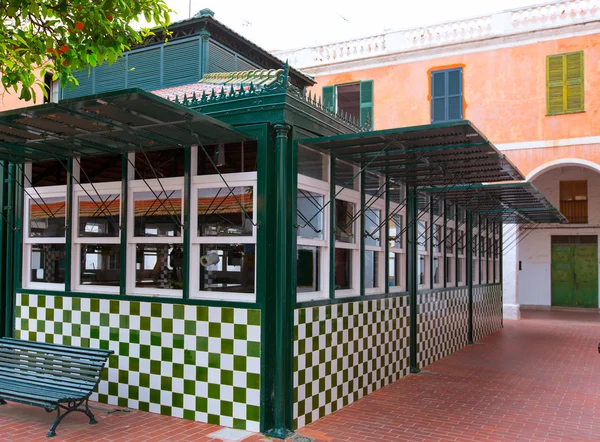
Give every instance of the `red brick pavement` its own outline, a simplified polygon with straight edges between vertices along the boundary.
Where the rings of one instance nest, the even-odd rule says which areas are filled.
[[[301,429],[298,433],[324,442],[355,441],[600,441],[600,354],[596,351],[600,337],[600,315],[596,313],[550,312],[525,312],[523,321],[506,321],[504,330],[481,341],[481,345],[474,345],[429,366],[421,374],[409,376],[364,398],[352,405]],[[95,414],[100,424],[89,426],[85,415],[78,413],[68,416],[57,429],[58,436],[53,441],[219,441],[208,436],[222,427],[137,411],[108,413],[108,406],[96,404]],[[0,407],[0,441],[28,442],[43,441],[54,416],[38,408],[11,403]],[[257,442],[266,438],[254,434],[243,442]]]
[[[422,374],[411,375],[362,399],[354,404],[299,430],[299,434],[315,437],[323,441],[559,441],[600,441],[600,355],[596,349],[600,340],[600,314],[585,312],[540,312],[526,311],[522,321],[506,321],[503,330],[480,341],[480,345],[471,346],[425,368]]]

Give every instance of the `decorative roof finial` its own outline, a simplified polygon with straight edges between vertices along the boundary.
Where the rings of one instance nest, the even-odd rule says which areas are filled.
[[[204,8],[194,15],[194,18],[210,17],[214,17],[215,13],[210,9],[208,8]]]

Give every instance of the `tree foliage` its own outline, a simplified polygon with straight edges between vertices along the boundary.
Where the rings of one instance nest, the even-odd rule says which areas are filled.
[[[72,87],[78,84],[72,72],[105,63],[113,64],[133,44],[142,43],[144,38],[152,34],[148,27],[137,31],[131,24],[142,20],[164,28],[169,25],[169,9],[164,0],[1,0],[0,6],[0,75],[3,89],[19,92],[22,100],[35,99],[35,91],[39,87],[47,94],[43,81],[45,73],[52,74],[53,80],[60,79],[61,87]]]

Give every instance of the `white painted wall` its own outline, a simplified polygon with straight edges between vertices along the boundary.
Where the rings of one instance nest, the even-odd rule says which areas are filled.
[[[586,167],[576,166],[566,166],[553,168],[535,177],[532,182],[546,197],[553,204],[559,209],[559,182],[570,180],[588,180],[588,225],[567,225],[560,227],[553,225],[541,226],[532,232],[527,231],[523,232],[529,235],[519,243],[517,255],[522,264],[522,270],[517,272],[517,299],[515,303],[524,306],[551,306],[551,235],[600,235],[600,173]]]

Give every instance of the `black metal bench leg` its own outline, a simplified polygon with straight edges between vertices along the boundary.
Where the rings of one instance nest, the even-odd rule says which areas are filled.
[[[57,427],[61,421],[68,413],[61,414],[60,409],[60,407],[57,407],[57,416],[51,426],[46,436],[48,438],[56,436],[56,432],[55,431]]]
[[[6,404],[6,401],[2,399],[0,399],[0,405],[2,405]]]
[[[92,425],[98,423],[93,414],[90,410],[89,407],[89,400],[86,400],[85,405],[85,410],[82,411],[88,416],[88,417],[90,421],[89,423]]]

